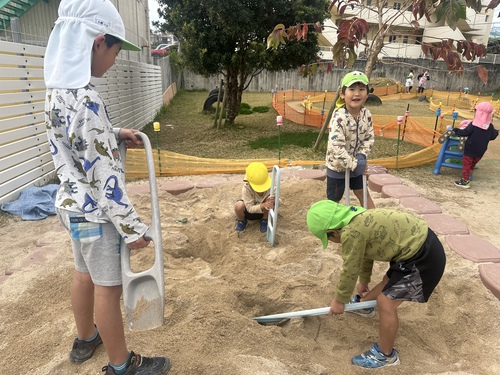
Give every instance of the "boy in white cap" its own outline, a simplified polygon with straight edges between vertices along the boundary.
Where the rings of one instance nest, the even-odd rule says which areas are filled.
[[[327,198],[335,202],[339,202],[344,194],[346,182],[359,200],[361,207],[365,205],[363,194],[363,174],[366,168],[368,154],[371,150],[375,140],[371,112],[363,106],[368,96],[369,84],[368,77],[363,73],[356,70],[345,75],[341,84],[341,92],[337,107],[330,121],[326,156],[327,176]],[[369,193],[367,191],[367,208],[373,208],[374,204]],[[345,169],[350,169],[350,180],[345,182]]]
[[[122,287],[120,256],[121,238],[134,250],[147,247],[150,241],[143,237],[149,228],[140,219],[126,193],[123,162],[118,151],[118,144],[124,141],[129,148],[142,143],[130,129],[112,128],[104,103],[99,94],[90,83],[91,76],[101,78],[113,64],[121,49],[140,51],[138,47],[126,40],[124,24],[117,10],[109,0],[62,0],[59,6],[59,15],[49,39],[44,62],[44,76],[47,89],[45,105],[47,133],[56,170],[61,183],[56,199],[56,205],[58,216],[70,234],[75,263],[75,270],[71,288],[71,300],[78,336],[75,340],[69,357],[71,362],[81,363],[90,359],[99,345],[103,343],[110,363],[102,369],[109,375],[123,374],[166,375],[172,365],[167,357],[145,357],[128,350],[126,344],[120,302]]]
[[[477,163],[481,160],[487,149],[490,140],[496,139],[499,132],[494,127],[491,122],[493,113],[493,107],[491,103],[487,102],[482,102],[476,105],[474,119],[464,129],[461,122],[461,127],[451,129],[456,136],[467,137],[464,147],[464,154],[462,158],[462,177],[460,181],[455,181],[455,185],[462,188],[470,189],[470,177]]]
[[[323,248],[327,247],[328,241],[341,243],[342,269],[335,297],[332,301],[329,314],[343,314],[345,303],[376,300],[379,313],[379,340],[367,351],[352,358],[352,364],[366,368],[375,368],[399,364],[398,352],[393,348],[399,325],[397,309],[402,302],[407,301],[423,303],[427,301],[440,280],[445,268],[446,258],[442,244],[424,220],[418,217],[401,211],[377,208],[369,210],[355,206],[346,206],[324,199],[312,205],[307,214],[307,224],[310,231],[322,241]],[[382,281],[373,287],[369,288],[374,261],[389,262],[389,268]],[[359,294],[350,300],[355,287]]]
[[[242,198],[237,201],[234,208],[238,221],[235,230],[239,232],[243,231],[246,227],[249,220],[260,220],[260,233],[267,233],[268,218],[269,210],[274,207],[274,196],[270,194],[271,180],[266,166],[260,162],[252,162],[247,166],[244,178],[245,183],[242,188]]]

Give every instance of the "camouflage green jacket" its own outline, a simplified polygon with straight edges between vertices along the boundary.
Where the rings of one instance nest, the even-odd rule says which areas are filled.
[[[336,292],[336,299],[344,303],[348,303],[358,281],[367,285],[371,279],[372,269],[374,261],[395,262],[409,259],[415,255],[424,243],[428,234],[428,224],[421,218],[401,211],[375,208],[367,210],[356,216],[345,226],[340,231],[343,264]]]

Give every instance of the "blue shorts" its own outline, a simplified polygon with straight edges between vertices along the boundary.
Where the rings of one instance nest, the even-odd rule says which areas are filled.
[[[120,251],[121,245],[121,237],[114,225],[108,222],[104,223],[94,223],[86,220],[84,214],[73,212],[58,208],[57,213],[60,220],[63,225],[69,232],[71,239],[75,265],[75,269],[79,272],[84,273],[89,273],[92,280],[95,285],[106,286],[114,286],[122,284]]]
[[[342,198],[345,190],[345,179],[339,179],[327,176],[327,199],[335,202],[339,202]],[[349,182],[349,186],[351,190],[363,190],[363,175],[358,175],[360,176],[350,178]]]

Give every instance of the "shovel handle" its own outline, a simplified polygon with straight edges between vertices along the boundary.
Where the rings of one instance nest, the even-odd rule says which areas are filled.
[[[151,224],[148,230],[144,236],[145,240],[153,241],[155,248],[155,263],[153,267],[163,270],[163,257],[160,216],[156,176],[155,163],[151,144],[147,135],[141,132],[137,132],[133,134],[142,140],[145,151],[148,173],[150,190],[151,208]],[[127,275],[131,275],[129,253],[125,248],[122,252],[122,267],[124,267],[124,271]],[[125,142],[121,142],[119,146],[120,155],[125,166],[126,150]]]
[[[327,307],[315,309],[298,311],[278,314],[256,317],[252,318],[260,323],[268,323],[277,322],[283,319],[300,318],[308,316],[316,316],[329,314],[330,306]],[[368,308],[376,307],[377,303],[374,299],[373,301],[369,301],[345,304],[345,312]]]

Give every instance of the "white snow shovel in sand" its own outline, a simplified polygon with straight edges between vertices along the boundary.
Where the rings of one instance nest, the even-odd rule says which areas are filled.
[[[277,229],[278,209],[279,205],[280,193],[280,168],[275,164],[272,171],[271,190],[271,194],[274,194],[275,199],[275,203],[273,209],[269,210],[268,219],[268,225],[266,235],[267,240],[271,243],[271,247],[275,245],[275,237]]]
[[[121,247],[121,262],[124,306],[127,325],[132,330],[147,330],[162,326],[164,319],[165,293],[164,284],[164,270],[160,218],[155,169],[152,148],[148,137],[142,132],[135,133],[144,143],[150,187],[151,209],[152,218],[150,227],[144,238],[152,241],[154,245],[154,264],[150,269],[135,273],[131,271],[130,256],[130,250],[123,240]],[[125,147],[120,147],[122,158],[125,162]]]
[[[306,310],[284,313],[264,316],[254,317],[253,320],[255,320],[259,323],[275,323],[285,319],[297,318],[301,318],[309,316],[327,315],[330,309],[330,305],[328,307]],[[345,304],[344,312],[346,312],[369,308],[376,307],[377,303],[375,300],[363,302]]]

